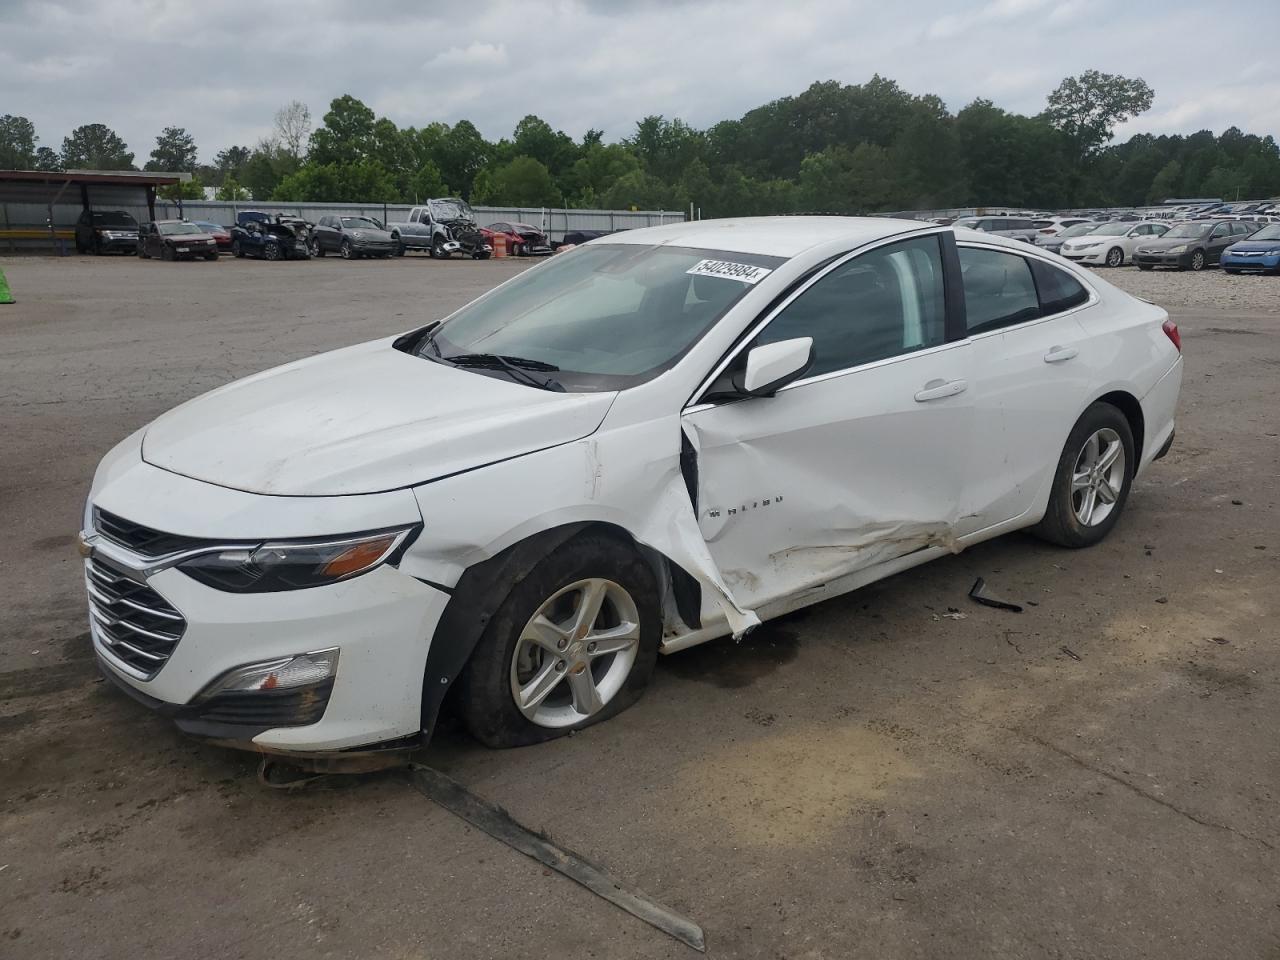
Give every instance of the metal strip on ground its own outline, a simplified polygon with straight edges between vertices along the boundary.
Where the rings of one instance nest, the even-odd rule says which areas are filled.
[[[591,891],[676,939],[701,952],[705,952],[704,932],[696,923],[624,886],[603,869],[521,825],[504,809],[472,793],[464,786],[441,772],[425,766],[415,764],[410,767],[411,784],[431,800],[489,835],[531,858],[577,882]]]

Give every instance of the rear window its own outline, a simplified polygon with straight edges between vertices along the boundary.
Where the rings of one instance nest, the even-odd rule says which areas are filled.
[[[1063,312],[1087,302],[1089,295],[1081,283],[1064,270],[1038,260],[1030,260],[1030,264],[1038,292],[1042,314],[1046,315]]]
[[[1040,306],[1031,270],[1026,259],[1017,255],[990,250],[962,247],[958,249],[965,295],[967,331],[972,334],[993,330],[1034,319],[1040,315]]]

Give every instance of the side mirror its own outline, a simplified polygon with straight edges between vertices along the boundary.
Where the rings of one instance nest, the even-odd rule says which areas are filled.
[[[755,347],[748,352],[745,369],[733,376],[733,385],[737,392],[746,397],[771,397],[776,391],[800,378],[812,367],[814,360],[813,341],[811,337],[802,337]]]

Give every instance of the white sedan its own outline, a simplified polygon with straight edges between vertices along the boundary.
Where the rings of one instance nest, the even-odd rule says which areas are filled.
[[[1163,311],[1024,243],[909,220],[787,217],[682,223],[602,237],[520,274],[440,322],[254,375],[181,405],[119,443],[103,460],[92,483],[81,532],[94,650],[105,676],[194,735],[296,758],[381,763],[426,740],[447,692],[476,738],[494,747],[534,743],[610,717],[638,699],[659,655],[733,633],[1010,531],[1027,528],[1064,547],[1087,547],[1107,536],[1121,516],[1134,477],[1170,448],[1182,372],[1178,331]]]
[[[1130,261],[1136,248],[1140,243],[1160,237],[1171,228],[1169,224],[1152,222],[1114,222],[1103,224],[1084,235],[1065,240],[1062,244],[1059,252],[1066,258],[1080,263],[1118,267]]]

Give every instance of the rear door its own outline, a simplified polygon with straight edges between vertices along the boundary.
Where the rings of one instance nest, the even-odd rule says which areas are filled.
[[[964,518],[958,531],[962,536],[1020,516],[1035,502],[1036,494],[1055,466],[1068,433],[1080,413],[1091,382],[1087,371],[1091,347],[1076,314],[1093,300],[1086,288],[1069,272],[1042,260],[1000,248],[964,243],[958,248],[965,293],[967,332],[971,342],[976,424],[970,478],[960,505]]]
[[[947,339],[943,258],[949,233],[892,242],[840,260],[779,306],[684,415],[684,429],[697,446],[699,522],[710,551],[740,605],[749,608],[803,592],[923,548],[953,545],[958,503],[966,471],[972,423],[968,343]],[[769,397],[716,402],[715,395],[751,346],[812,336],[816,359],[808,375]]]

